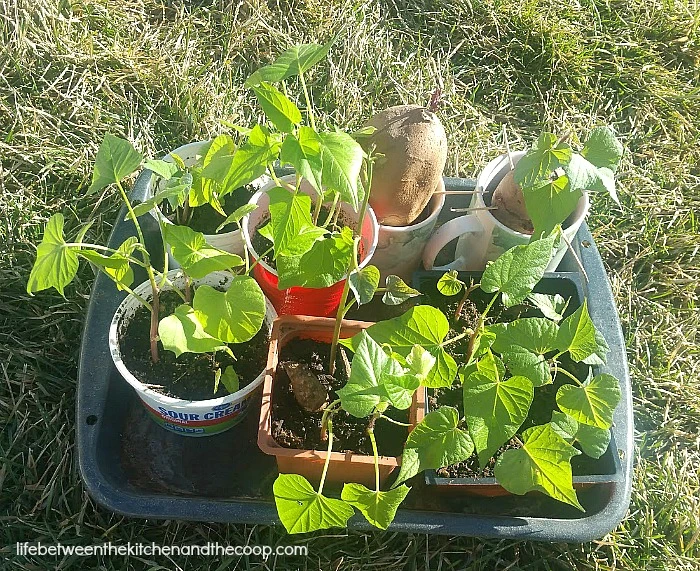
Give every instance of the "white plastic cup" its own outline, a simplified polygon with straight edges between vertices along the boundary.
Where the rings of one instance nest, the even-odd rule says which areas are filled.
[[[134,389],[153,420],[167,430],[183,435],[197,437],[208,436],[226,431],[240,422],[248,411],[254,392],[262,385],[265,375],[265,365],[258,376],[250,383],[237,392],[222,397],[198,401],[181,399],[168,396],[159,393],[137,379],[127,368],[122,360],[119,344],[119,333],[125,330],[141,304],[130,294],[118,307],[111,322],[108,336],[109,348],[114,364],[121,375]],[[231,274],[224,272],[214,272],[199,280],[192,280],[194,285],[207,285],[227,288],[232,278]],[[273,322],[277,315],[271,303],[266,299],[267,310],[263,326],[271,332]],[[184,274],[179,270],[172,270],[167,274],[170,280],[177,288],[184,288]],[[147,280],[133,291],[148,301],[152,296],[150,284]],[[144,351],[149,351],[149,347],[144,347]],[[167,285],[164,290],[171,289]],[[154,384],[159,384],[156,379]]]

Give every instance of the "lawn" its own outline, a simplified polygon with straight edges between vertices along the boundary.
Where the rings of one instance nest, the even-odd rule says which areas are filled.
[[[697,2],[664,0],[583,0],[576,2],[493,0],[342,0],[194,0],[159,2],[155,0],[0,0],[0,447],[0,569],[354,569],[700,569],[700,338],[700,253],[700,11]],[[388,533],[348,533],[338,530],[290,540],[309,545],[309,558],[212,560],[121,557],[84,559],[26,558],[13,555],[15,541],[84,545],[111,542],[270,544],[291,541],[270,527],[128,520],[97,507],[84,491],[76,467],[74,414],[79,335],[94,276],[85,266],[63,300],[56,292],[29,297],[24,289],[43,224],[54,212],[63,211],[69,231],[88,215],[95,218],[91,239],[105,238],[115,218],[118,198],[111,193],[85,198],[96,148],[107,131],[126,137],[152,157],[189,141],[205,139],[226,130],[221,121],[247,122],[257,113],[243,82],[250,72],[293,43],[328,40],[337,31],[340,36],[328,60],[312,71],[313,94],[325,124],[357,128],[375,111],[397,103],[425,103],[436,86],[444,92],[440,116],[448,132],[449,154],[446,175],[472,177],[502,149],[501,127],[506,124],[513,148],[522,148],[544,128],[579,133],[603,122],[615,125],[627,149],[620,175],[621,208],[599,195],[589,222],[608,270],[626,337],[634,390],[637,454],[633,496],[629,514],[618,528],[600,541],[587,544],[545,544]]]

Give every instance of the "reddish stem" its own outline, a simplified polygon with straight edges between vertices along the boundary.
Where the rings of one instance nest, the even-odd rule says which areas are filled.
[[[159,301],[160,293],[158,289],[154,287],[153,292],[153,297],[151,303],[152,308],[151,312],[150,341],[150,347],[152,362],[156,364],[159,360],[158,345],[157,346],[158,336],[159,310]]]

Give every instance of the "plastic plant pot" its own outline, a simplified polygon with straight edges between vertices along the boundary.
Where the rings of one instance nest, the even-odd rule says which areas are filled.
[[[442,493],[450,495],[470,494],[489,497],[512,496],[509,492],[498,483],[495,477],[441,477],[434,469],[425,472],[425,481],[428,486],[434,487]],[[615,452],[619,449],[613,431],[608,448],[602,456],[591,463],[592,473],[581,473],[573,475],[573,487],[578,490],[584,489],[597,485],[609,485],[620,482],[623,476],[619,455]],[[535,288],[534,292],[553,295],[557,293],[571,300],[565,314],[567,316],[574,312],[581,304],[584,298],[583,287],[579,274],[571,272],[552,272],[546,274]],[[433,270],[414,273],[413,286],[425,293],[443,275],[443,271]],[[465,283],[480,281],[483,272],[459,272],[457,277]],[[594,375],[604,371],[598,366],[593,366]],[[576,461],[583,456],[576,456],[572,461],[572,467]],[[426,402],[426,415],[429,410]],[[531,496],[539,492],[530,492]]]
[[[140,304],[134,297],[129,296],[124,299],[115,312],[110,324],[108,340],[110,353],[115,366],[121,375],[134,389],[152,419],[166,430],[187,436],[200,437],[221,433],[233,427],[243,419],[248,410],[253,395],[263,382],[265,375],[264,370],[251,382],[237,392],[218,398],[198,401],[175,398],[161,394],[139,380],[128,370],[122,359],[119,344],[119,337],[135,314]],[[223,272],[213,272],[200,280],[192,280],[195,287],[199,285],[222,286],[226,289],[232,278],[230,274]],[[266,299],[267,311],[263,327],[271,331],[273,321],[277,316],[273,306]],[[184,287],[184,274],[178,270],[168,272],[169,280],[177,287]],[[135,288],[134,292],[149,301],[152,295],[150,283],[145,282]],[[168,285],[163,290],[172,289]]]
[[[278,276],[276,270],[263,260],[259,260],[252,272],[265,294],[271,301],[279,315],[302,315],[327,317],[335,315],[341,298],[345,280],[344,279],[331,286],[323,288],[315,288],[293,287],[281,290],[278,287]],[[256,251],[252,243],[252,239],[258,227],[264,224],[269,218],[269,199],[267,191],[277,186],[273,180],[252,197],[249,203],[259,207],[243,219],[242,224],[243,235],[253,260],[257,260],[261,253]],[[379,233],[379,227],[373,210],[368,206],[362,229],[359,253],[360,260],[359,267],[363,268],[369,263],[376,249]],[[348,204],[340,203],[342,222],[348,225],[357,224],[358,215]],[[302,181],[300,191],[312,197],[312,201],[316,199],[317,193],[308,182]],[[284,183],[295,184],[295,175],[288,175],[281,178]]]
[[[244,239],[240,231],[237,227],[235,230],[214,234],[204,234],[206,240],[210,245],[227,252],[243,256],[245,243]],[[201,141],[187,144],[177,148],[167,155],[162,159],[168,162],[174,162],[172,154],[178,155],[188,167],[193,166],[201,157],[201,149],[210,142],[208,141]],[[257,190],[263,187],[269,180],[268,175],[263,175],[247,185]],[[173,224],[170,220],[163,215],[159,207],[157,207],[151,212],[166,224]],[[154,190],[152,177],[148,190],[148,197],[153,196]],[[170,267],[178,267],[178,265],[171,256],[170,261]]]
[[[273,383],[281,349],[286,343],[295,338],[304,338],[331,343],[335,320],[330,318],[285,315],[275,320],[272,331],[268,358],[267,371],[264,384],[258,436],[258,445],[263,452],[276,457],[279,472],[300,474],[316,485],[320,480],[326,457],[327,451],[294,449],[282,447],[274,439],[271,432]],[[326,479],[330,483],[356,482],[372,487],[375,481],[374,456],[360,454],[332,452]],[[409,410],[409,422],[414,426],[422,417],[425,406],[425,391],[421,388],[415,393],[412,405]],[[380,456],[378,463],[381,484],[400,464],[400,457],[392,457]],[[341,330],[341,338],[349,338],[370,326],[371,322],[344,320]]]

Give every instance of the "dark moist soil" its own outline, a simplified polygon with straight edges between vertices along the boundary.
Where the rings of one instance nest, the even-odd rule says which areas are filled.
[[[251,236],[251,241],[254,251],[259,255],[261,260],[268,264],[271,268],[276,270],[276,263],[274,259],[274,250],[270,250],[273,246],[272,242],[263,236],[259,234],[258,229],[263,227],[270,222],[270,218],[269,213],[263,217]],[[345,220],[341,211],[337,224],[331,224],[327,227],[330,232],[339,232],[345,226],[355,227]],[[325,223],[330,212],[330,208],[322,205],[319,216],[319,224]]]
[[[323,412],[311,413],[304,410],[295,399],[288,376],[282,365],[285,361],[292,361],[306,364],[319,378],[321,382],[329,392],[329,404],[338,398],[335,391],[343,387],[347,380],[347,371],[340,353],[346,349],[340,348],[336,359],[336,376],[327,375],[327,367],[330,356],[330,345],[307,339],[293,339],[282,348],[273,386],[272,401],[272,436],[282,447],[307,450],[327,450],[328,440],[321,440],[321,423]],[[367,433],[370,418],[358,419],[341,410],[333,416],[333,451],[358,453],[368,455],[373,455],[371,442]],[[383,456],[400,456],[408,433],[406,428],[391,423],[380,418],[375,424],[375,433],[379,454]],[[408,412],[390,408],[385,414],[400,422],[408,423]],[[352,360],[352,353],[347,354],[348,359]]]
[[[421,302],[429,304],[439,309],[447,316],[450,327],[447,339],[457,336],[467,328],[475,328],[480,314],[485,308],[492,296],[479,289],[471,293],[458,317],[455,314],[464,293],[448,297],[438,293],[435,280],[425,280],[420,289],[423,293]],[[563,385],[572,383],[565,375],[557,375],[552,384],[535,388],[533,403],[528,416],[515,436],[522,441],[522,432],[531,427],[545,424],[551,420],[552,411],[558,410],[556,403],[556,392]],[[451,466],[439,468],[436,472],[439,477],[450,478],[471,478],[494,477],[493,470],[497,460],[506,450],[521,447],[517,440],[513,438],[499,449],[484,467],[480,466],[476,452],[467,460]],[[458,409],[461,418],[464,414],[462,386],[454,386],[450,388],[434,389],[428,398],[429,409],[434,410],[441,406],[451,406]],[[489,323],[502,322],[509,322],[522,317],[544,317],[537,308],[527,305],[520,305],[505,309],[498,301],[490,311]],[[574,475],[602,473],[600,461],[582,454],[571,459]],[[572,373],[581,381],[585,380],[589,366],[571,360],[568,356],[561,356],[562,367]],[[463,339],[444,348],[459,364],[465,362],[468,343],[468,336]],[[576,307],[569,307],[567,313],[575,311]]]
[[[214,378],[217,367],[223,370],[231,364],[239,377],[241,389],[253,381],[265,368],[267,357],[269,335],[264,326],[248,343],[229,344],[237,360],[220,351],[215,354],[203,354],[185,353],[176,358],[174,353],[163,348],[162,343],[158,341],[159,355],[158,363],[152,363],[150,352],[150,313],[142,305],[124,331],[120,331],[119,341],[123,362],[136,378],[156,391],[164,395],[189,400],[204,400],[222,397],[229,394],[222,382],[214,393]],[[161,293],[160,304],[160,318],[172,314],[177,306],[183,302],[172,290]]]
[[[226,218],[208,204],[205,204],[191,209],[191,218],[188,226],[192,229],[204,234],[213,235],[217,233],[217,228]],[[238,208],[248,203],[255,191],[256,190],[249,186],[240,187],[221,199],[223,210],[226,212],[227,216],[231,214]],[[177,224],[175,212],[170,209],[170,204],[166,201],[161,206],[163,214],[172,222]],[[235,224],[231,224],[230,227],[226,227],[221,231],[231,231],[237,228]]]

